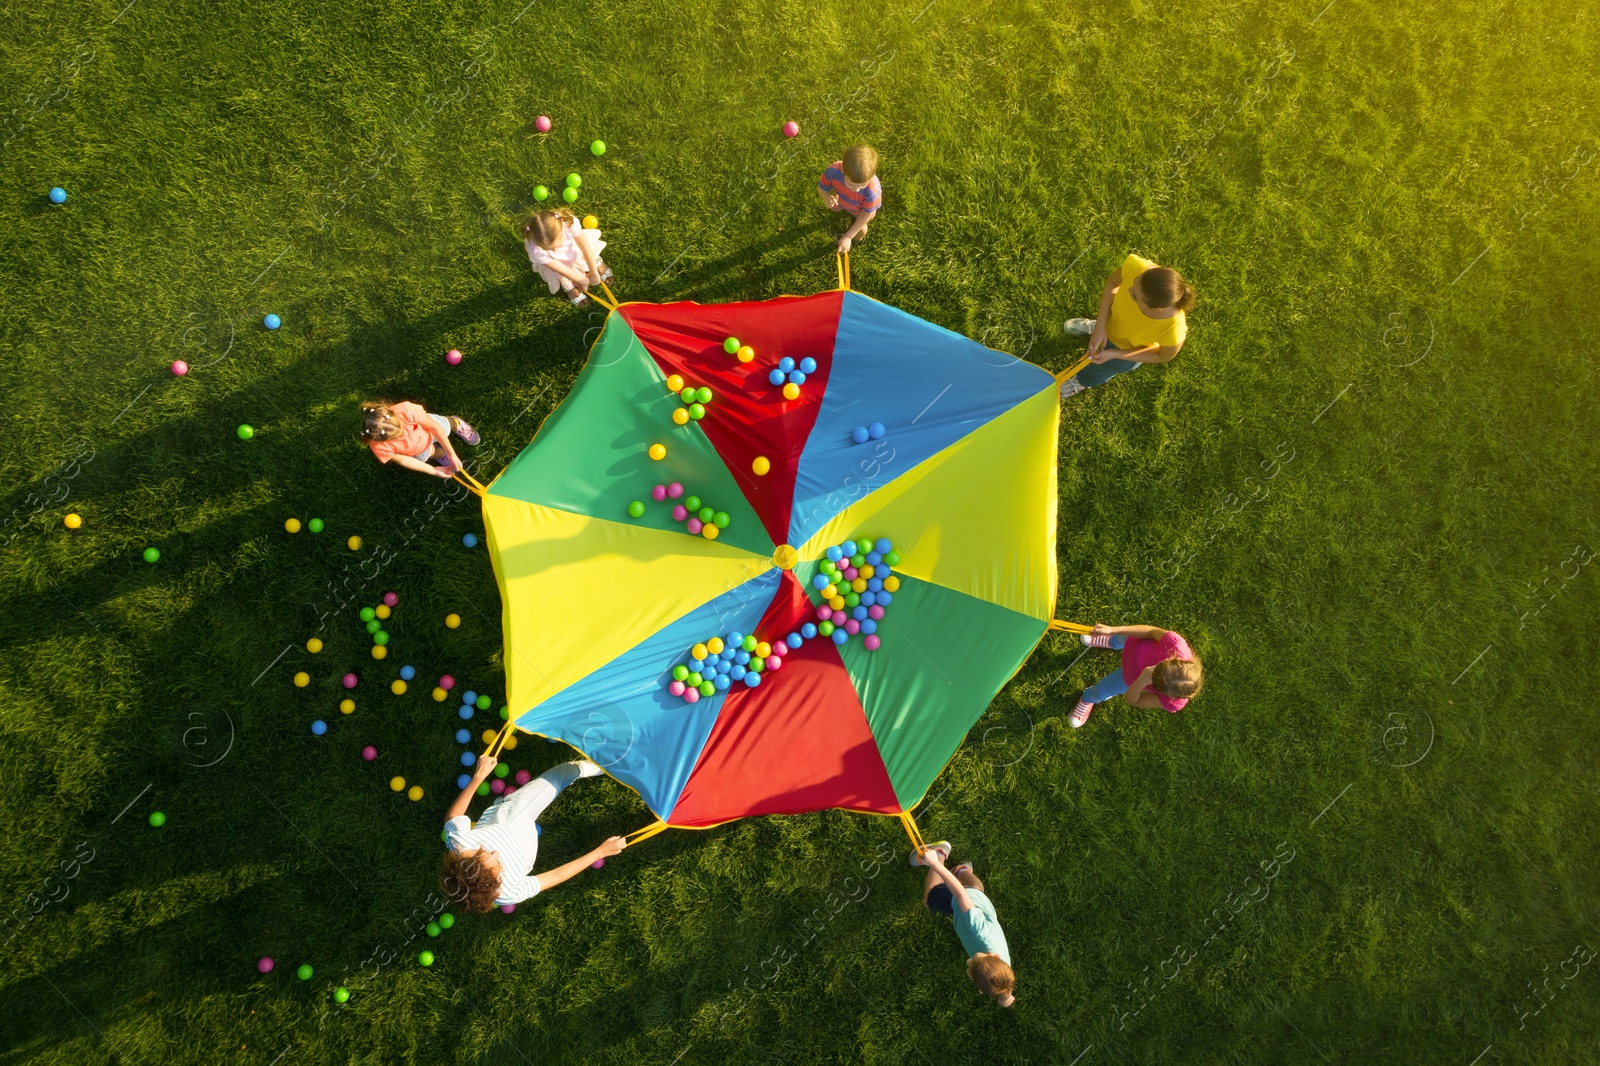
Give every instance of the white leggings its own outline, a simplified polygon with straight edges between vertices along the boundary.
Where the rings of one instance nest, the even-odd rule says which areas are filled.
[[[523,819],[535,822],[565,788],[578,779],[599,776],[604,772],[595,764],[587,760],[564,763],[551,768],[509,796],[500,798],[489,807],[478,821],[477,826],[495,825],[508,827]]]

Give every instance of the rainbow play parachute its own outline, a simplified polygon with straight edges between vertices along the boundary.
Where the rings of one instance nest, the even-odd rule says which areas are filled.
[[[980,715],[1050,627],[1055,604],[1058,392],[1052,374],[847,289],[726,305],[622,303],[613,310],[570,395],[483,494],[484,519],[503,602],[508,703],[516,729],[568,742],[639,793],[663,826],[704,827],[747,816],[838,808],[901,816],[918,802]],[[890,541],[899,561],[880,552],[831,553],[846,540]],[[774,379],[788,385],[804,359],[816,364],[790,400]],[[725,349],[730,336],[755,351],[749,363]],[[856,432],[877,422],[881,437]]]

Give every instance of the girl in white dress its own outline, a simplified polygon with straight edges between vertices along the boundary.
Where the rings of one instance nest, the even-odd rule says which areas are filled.
[[[535,213],[521,228],[528,256],[534,268],[547,283],[551,293],[564,292],[574,307],[586,304],[588,287],[612,280],[612,272],[599,256],[606,245],[598,229],[585,231],[571,212],[564,209],[544,209]]]

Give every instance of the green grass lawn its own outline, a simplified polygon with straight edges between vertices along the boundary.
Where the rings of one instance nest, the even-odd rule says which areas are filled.
[[[0,567],[1,1063],[1442,1063],[1592,1063],[1600,1057],[1597,803],[1597,327],[1600,142],[1593,78],[1600,28],[1582,5],[1311,3],[619,3],[109,3],[8,9],[0,41],[0,414],[6,547]],[[394,659],[500,693],[499,599],[470,498],[373,462],[354,440],[360,398],[413,397],[476,422],[492,475],[567,393],[603,318],[546,295],[509,228],[545,185],[578,168],[626,299],[753,299],[832,286],[831,227],[811,188],[817,170],[858,139],[879,147],[886,208],[853,257],[856,289],[1056,370],[1082,349],[1059,323],[1092,310],[1103,277],[1131,249],[1182,269],[1201,294],[1183,355],[1067,402],[1061,439],[1060,616],[1178,627],[1208,661],[1207,692],[1183,715],[1104,708],[1079,732],[1065,725],[1072,698],[1111,661],[1053,635],[1000,695],[918,810],[923,828],[977,863],[1006,926],[1020,982],[1011,1012],[979,1001],[947,924],[922,912],[896,821],[834,812],[662,835],[508,916],[469,918],[430,941],[441,814],[454,790],[456,721],[418,685],[402,698],[364,682],[352,717],[337,713],[346,668],[373,668],[355,608],[398,589]],[[551,812],[540,858],[558,860],[651,820],[635,794],[610,779],[577,787]],[[533,739],[510,757],[536,773],[566,753]],[[428,789],[415,804],[387,787],[396,772]],[[327,533],[287,535],[287,517],[324,518]]]

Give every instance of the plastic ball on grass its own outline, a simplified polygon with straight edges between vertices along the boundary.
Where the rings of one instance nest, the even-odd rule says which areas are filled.
[[[371,651],[372,657],[376,660],[381,660],[387,657],[388,649],[382,644],[375,644]],[[379,634],[385,636],[387,634]]]
[[[395,695],[404,695],[407,690],[407,683],[403,680],[397,679],[390,684],[391,692]]]
[[[470,751],[467,751],[460,754],[460,761],[463,766],[470,767],[474,765],[477,758],[476,754]]]
[[[311,722],[311,730],[314,735],[321,736],[327,733],[327,724],[322,720],[318,719]]]
[[[314,968],[309,964],[302,964],[297,968],[296,975],[300,981],[310,980],[314,974]]]
[[[475,548],[479,542],[479,538],[473,533],[470,532],[463,535],[462,540],[463,546],[469,549]]]
[[[335,1002],[342,1004],[348,1001],[350,997],[349,990],[343,987],[335,988],[333,995]]]
[[[445,622],[447,628],[455,629],[461,625],[461,619],[459,615],[455,613],[451,613],[446,615]]]
[[[362,545],[362,539],[358,536],[351,536],[347,541],[347,546],[350,551],[359,551]]]
[[[476,708],[470,705],[464,705],[458,709],[458,717],[464,720],[469,720],[473,718],[475,714]]]
[[[858,444],[866,443],[870,438],[870,433],[867,427],[863,426],[859,426],[852,430],[851,437],[854,442]]]
[[[563,200],[569,203],[575,202],[578,198],[579,194],[577,189],[573,187],[568,187],[562,191],[562,196]]]
[[[550,190],[545,185],[536,185],[533,190],[533,195],[536,201],[542,202],[548,198],[550,194]]]
[[[439,682],[439,686],[447,691],[453,690],[456,684],[456,679],[451,675],[446,674],[441,676]]]
[[[82,520],[81,516],[75,513],[69,513],[63,517],[63,523],[66,528],[73,529],[81,528]]]
[[[424,796],[424,791],[421,786],[413,785],[407,792],[408,798],[412,801],[420,801]]]
[[[280,316],[270,313],[263,317],[263,325],[269,331],[278,329],[281,324]]]
[[[445,359],[448,365],[453,366],[459,365],[462,361],[463,357],[462,353],[456,349],[451,349],[446,352]]]
[[[294,686],[303,688],[309,685],[310,679],[309,674],[303,671],[299,671],[293,677]]]
[[[259,959],[256,965],[258,972],[264,974],[272,972],[275,966],[274,960],[270,957],[263,957]]]
[[[544,115],[538,115],[535,120],[535,127],[538,132],[547,132],[551,129],[552,125],[551,119]]]
[[[790,138],[797,136],[800,131],[799,124],[791,120],[784,123],[782,127],[782,131],[785,137]]]
[[[149,824],[153,827],[159,828],[165,824],[166,818],[165,814],[160,811],[154,811],[149,815],[148,820]]]
[[[657,443],[651,445],[648,450],[649,457],[653,460],[659,461],[665,458],[667,451],[664,445]]]
[[[509,915],[515,912],[516,906],[515,904],[504,904],[499,906],[502,913]]]
[[[366,745],[361,750],[362,759],[369,762],[376,760],[378,752],[374,745]]]
[[[755,351],[750,345],[741,345],[735,354],[740,363],[747,364],[753,361],[755,357]]]
[[[432,966],[435,961],[435,954],[431,951],[425,950],[419,953],[418,960],[419,964],[425,967]]]
[[[569,188],[575,189],[581,187],[583,182],[580,174],[576,172],[570,172],[565,179],[565,185]]]
[[[430,921],[425,928],[425,933],[430,937],[438,937],[442,931],[442,927],[435,921]]]
[[[342,713],[347,715],[351,713],[355,710],[355,702],[351,699],[346,698],[340,702],[339,709]]]
[[[306,524],[309,531],[314,534],[320,534],[325,528],[325,523],[319,518],[313,518]]]
[[[606,150],[606,145],[604,141],[597,139],[591,143],[590,148],[591,153],[597,157],[605,154]]]
[[[374,643],[379,646],[386,645],[390,639],[390,635],[387,632],[380,629],[379,631],[373,634]]]
[[[584,215],[581,221],[582,228],[586,230],[592,230],[597,229],[599,224],[598,219],[594,214]]]
[[[48,197],[51,203],[59,205],[67,201],[67,193],[62,187],[52,187],[48,193]]]
[[[510,773],[510,766],[502,762],[497,764],[493,772],[496,778],[506,778]]]

